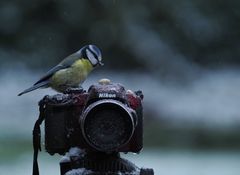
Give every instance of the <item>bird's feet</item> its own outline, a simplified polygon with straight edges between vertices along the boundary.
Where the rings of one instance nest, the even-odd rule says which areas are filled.
[[[70,94],[83,93],[84,91],[85,90],[81,87],[70,87],[72,88],[67,88],[64,92],[64,94]]]

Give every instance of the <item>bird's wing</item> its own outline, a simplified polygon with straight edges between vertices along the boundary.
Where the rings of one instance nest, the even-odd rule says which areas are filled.
[[[48,81],[44,81],[42,82],[37,84],[30,87],[31,88],[26,89],[22,92],[17,95],[20,96],[24,94],[32,91],[39,88],[44,87],[48,87]]]
[[[64,69],[70,67],[78,58],[79,60],[79,56],[77,54],[73,54],[71,55],[66,58],[61,62],[57,65],[51,69],[42,77],[33,85],[36,85],[40,83],[49,79],[53,74],[62,69]]]
[[[81,58],[81,54],[76,52],[77,53],[74,53],[70,55],[64,59],[59,63],[59,65],[63,65],[64,66],[69,67],[77,60]]]

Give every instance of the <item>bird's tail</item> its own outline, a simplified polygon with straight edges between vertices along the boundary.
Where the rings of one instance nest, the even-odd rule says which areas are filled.
[[[29,88],[18,94],[18,96],[20,96],[24,94],[37,89],[43,87],[47,87],[49,82],[47,81],[43,81],[43,82],[36,84]]]

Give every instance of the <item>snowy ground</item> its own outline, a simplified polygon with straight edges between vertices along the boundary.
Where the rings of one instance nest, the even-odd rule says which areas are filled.
[[[118,82],[124,85],[128,89],[136,90],[141,89],[144,94],[144,111],[153,111],[150,113],[169,121],[177,123],[183,121],[212,128],[219,127],[223,128],[225,127],[232,128],[240,125],[240,112],[239,108],[240,104],[240,76],[240,72],[236,70],[218,70],[220,71],[206,72],[194,80],[183,85],[169,82],[170,83],[163,83],[162,81],[147,74],[130,73],[126,72],[119,73],[107,72],[93,72],[83,85],[83,87],[87,89],[92,83],[96,83],[101,78],[109,78],[114,82]],[[26,134],[31,133],[32,127],[38,115],[38,109],[37,102],[47,94],[54,94],[55,92],[51,90],[38,90],[20,97],[16,95],[24,89],[32,85],[43,73],[34,73],[23,68],[16,72],[0,70],[0,80],[2,85],[0,87],[0,122],[0,129],[2,133],[10,132]]]

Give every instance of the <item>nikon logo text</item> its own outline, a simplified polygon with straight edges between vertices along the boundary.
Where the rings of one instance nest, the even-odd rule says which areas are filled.
[[[116,94],[104,93],[99,93],[99,98],[116,98]]]

